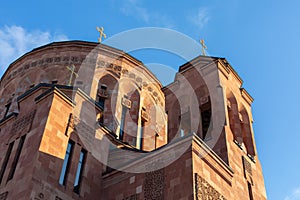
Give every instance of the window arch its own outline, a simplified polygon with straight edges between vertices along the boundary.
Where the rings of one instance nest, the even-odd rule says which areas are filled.
[[[211,121],[212,114],[210,97],[208,89],[206,85],[204,84],[201,85],[195,89],[195,94],[197,98],[197,102],[196,105],[198,105],[198,108],[195,108],[191,107],[192,111],[195,109],[199,109],[199,116],[197,116],[199,119],[197,133],[203,140],[208,140],[212,137],[211,136],[208,130],[209,130],[209,128]],[[192,106],[194,104],[196,103],[192,103]]]
[[[166,112],[168,117],[167,118],[168,122],[167,123],[167,136],[168,142],[172,141],[176,136],[176,135],[179,130],[180,118],[180,113],[181,113],[179,101],[177,97],[173,91],[171,89],[167,88],[166,88],[164,92],[166,97]]]
[[[179,104],[179,115],[177,121],[178,119],[178,129],[177,133],[178,137],[182,137],[192,132],[191,115],[192,114],[190,108],[191,110],[191,99],[189,96],[181,95],[180,96],[177,94],[179,96],[177,96]]]
[[[139,118],[140,100],[140,89],[135,82],[131,79],[127,77],[124,77],[119,80],[118,85],[118,91],[117,96],[115,101],[116,105],[115,113],[116,124],[118,128],[116,129],[116,133],[119,139],[126,143],[136,147],[136,140],[138,129]]]
[[[228,92],[230,93],[227,93],[227,101],[228,119],[228,124],[232,133],[233,133],[234,140],[241,144],[243,143],[242,130],[242,129],[239,116],[237,100],[236,99],[232,92]]]
[[[101,120],[101,125],[104,125],[111,129],[113,129],[113,124],[114,120],[113,113],[114,115],[113,110],[115,110],[116,104],[116,98],[118,91],[118,80],[113,76],[109,74],[106,74],[100,78],[98,84],[97,92],[96,101],[103,109],[103,114]]]
[[[158,126],[159,122],[156,121],[158,120],[157,115],[159,114],[158,109],[158,103],[149,91],[143,91],[142,95],[142,99],[140,113],[140,118],[139,127],[141,128],[138,134],[139,134],[138,137],[143,144],[141,149],[149,151],[155,149],[157,146],[157,140],[159,135],[157,135],[159,130],[158,131]]]
[[[134,146],[136,145],[137,135],[138,130],[138,126],[140,102],[140,95],[139,90],[135,88],[131,91],[129,91],[126,95],[129,100],[130,100],[131,104],[130,110],[125,108],[127,111],[127,112],[125,116],[124,130],[123,141],[124,141]]]
[[[252,135],[250,120],[249,115],[246,109],[245,109],[243,105],[240,112],[241,116],[241,120],[242,132],[243,141],[247,151],[247,155],[248,154],[252,156],[255,156],[255,150],[253,138],[253,133]]]

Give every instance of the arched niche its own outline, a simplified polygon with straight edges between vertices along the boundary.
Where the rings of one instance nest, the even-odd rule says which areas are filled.
[[[128,110],[125,121],[126,122],[124,126],[125,133],[124,137],[124,141],[134,146],[136,146],[139,123],[139,119],[140,101],[140,93],[138,89],[136,87],[135,89],[130,91],[125,95],[127,95],[126,99],[127,97],[131,103],[131,107]]]
[[[228,117],[227,124],[228,124],[233,135],[233,139],[239,143],[240,144],[242,144],[243,140],[241,126],[239,115],[238,103],[234,95],[231,91],[227,91],[226,97],[227,99],[227,105]]]
[[[118,138],[124,142],[134,146],[136,145],[136,140],[138,128],[139,113],[140,105],[140,89],[137,84],[128,78],[124,77],[118,81],[118,94],[116,100],[116,104],[115,117],[118,127],[116,131]]]
[[[145,87],[142,91],[140,114],[139,128],[138,135],[137,140],[138,138],[137,146],[144,150],[145,150],[149,151],[154,149],[157,148],[157,144],[156,137],[160,135],[157,134],[160,132],[158,124],[159,124],[158,119],[158,114],[162,115],[164,114],[159,112],[159,103],[152,94],[153,93],[149,92]]]
[[[183,137],[191,133],[191,132],[195,132],[192,127],[192,105],[195,105],[190,101],[192,101],[191,97],[186,95],[181,95],[183,96],[178,97],[178,101],[180,106],[180,112],[178,118],[179,125],[177,133],[178,138],[179,137]],[[193,120],[193,122],[197,121],[198,120]]]
[[[115,110],[119,86],[118,81],[115,77],[110,74],[105,74],[99,79],[97,89],[96,101],[103,109],[103,114],[102,114],[100,119],[99,120],[100,124],[104,125],[113,130],[114,124],[113,125],[114,119],[114,110]]]
[[[209,127],[211,122],[212,112],[211,102],[209,93],[208,89],[206,85],[202,85],[202,86],[195,88],[195,93],[197,97],[199,108],[199,114],[200,114],[199,118],[198,129],[197,134],[204,140],[208,139],[211,137],[208,132]]]
[[[252,131],[249,115],[247,111],[244,106],[241,106],[240,114],[241,116],[241,120],[242,134],[243,142],[246,148],[247,154],[251,154],[249,155],[254,156],[256,155],[255,151],[253,135],[251,129]]]
[[[180,106],[179,102],[176,96],[173,92],[173,91],[168,88],[166,88],[164,92],[166,97],[166,112],[168,120],[167,125],[167,131],[168,143],[174,139],[179,130],[180,118],[181,113]]]

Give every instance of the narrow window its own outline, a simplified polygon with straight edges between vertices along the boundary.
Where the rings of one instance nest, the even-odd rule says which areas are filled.
[[[104,109],[105,104],[105,100],[108,96],[107,91],[107,86],[105,85],[101,85],[101,87],[98,91],[98,100],[99,98],[98,102],[100,106]]]
[[[139,144],[139,149],[142,150],[143,144],[144,130],[145,122],[143,119],[141,122],[141,126],[138,128],[140,128],[139,132],[140,130],[140,136],[139,141],[140,139]]]
[[[253,196],[251,182],[250,184],[247,180],[248,188],[249,196],[249,200],[253,200]]]
[[[13,177],[18,163],[21,153],[25,139],[26,135],[23,135],[20,139],[16,153],[11,167],[7,181],[11,180]]]
[[[104,110],[105,102],[105,98],[101,97],[99,97],[98,103]]]
[[[124,133],[125,121],[125,120],[127,109],[125,106],[122,106],[122,113],[120,127],[120,132],[119,139],[122,140],[123,140]]]
[[[78,165],[76,173],[76,176],[74,184],[74,192],[78,194],[79,194],[80,187],[81,183],[82,177],[84,166],[85,161],[86,157],[86,153],[87,153],[83,148],[80,153],[80,156]]]
[[[70,167],[72,154],[74,146],[74,143],[71,141],[69,141],[68,144],[65,157],[64,160],[61,172],[59,182],[60,185],[65,185],[66,181],[66,178]]]
[[[14,143],[15,142],[11,142],[9,145],[8,149],[5,156],[1,169],[0,174],[0,186],[7,166],[12,150]]]
[[[210,137],[208,136],[207,135],[208,130],[210,124],[211,118],[211,110],[208,108],[204,109],[206,110],[201,111],[202,128],[202,138],[204,141],[206,137],[206,135],[208,139]]]

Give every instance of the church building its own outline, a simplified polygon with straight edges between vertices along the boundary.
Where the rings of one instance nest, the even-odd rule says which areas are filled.
[[[225,58],[200,55],[179,67],[173,82],[164,87],[153,73],[140,61],[119,49],[99,43],[80,41],[64,41],[51,43],[32,50],[11,63],[1,79],[0,90],[0,200],[145,200],[267,200],[262,171],[255,143],[252,125],[253,121],[251,107],[253,99],[242,85],[243,81]]]

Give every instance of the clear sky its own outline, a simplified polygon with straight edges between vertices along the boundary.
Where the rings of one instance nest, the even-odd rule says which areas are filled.
[[[267,0],[261,1],[257,0],[247,1],[237,0],[157,1],[135,0],[115,0],[99,1],[93,0],[85,1],[67,0],[35,1],[31,0],[21,1],[12,0],[0,2],[0,75],[12,60],[33,48],[52,41],[65,40],[78,40],[97,41],[98,33],[94,27],[103,26],[108,37],[128,29],[152,26],[170,28],[182,32],[197,41],[201,38],[205,39],[209,55],[225,57],[237,71],[244,81],[244,86],[255,99],[253,106],[255,135],[259,156],[262,163],[268,197],[272,200],[291,200],[300,199],[300,147],[299,118],[300,108],[300,65],[297,59],[300,52],[300,0],[276,1]],[[145,63],[159,63],[170,66],[176,69],[184,61],[180,59],[162,52],[154,52],[146,51],[132,53]]]

